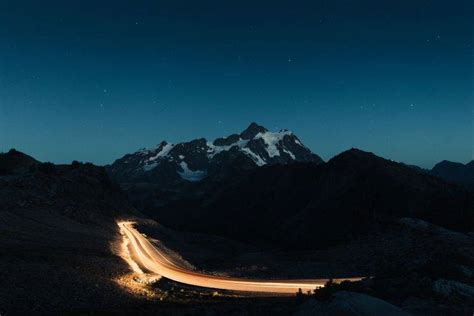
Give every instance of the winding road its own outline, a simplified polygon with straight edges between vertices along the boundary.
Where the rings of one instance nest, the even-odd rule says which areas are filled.
[[[139,267],[160,275],[171,280],[185,284],[209,288],[239,291],[267,293],[294,294],[300,289],[304,292],[313,290],[319,287],[323,287],[328,279],[287,280],[258,280],[217,276],[196,272],[182,267],[170,257],[156,247],[145,237],[140,232],[135,229],[133,222],[120,222],[118,223],[124,238],[128,239],[128,250],[131,258]],[[334,282],[351,281],[357,281],[363,278],[346,278],[344,279],[335,279]]]

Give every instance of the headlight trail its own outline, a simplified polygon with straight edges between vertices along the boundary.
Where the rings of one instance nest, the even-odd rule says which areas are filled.
[[[252,292],[290,294],[294,294],[300,289],[304,292],[311,291],[324,286],[328,279],[288,280],[257,280],[216,276],[192,271],[182,267],[170,257],[156,247],[146,238],[134,228],[134,222],[118,222],[119,226],[124,238],[128,239],[128,243],[123,243],[129,247],[129,255],[134,263],[144,269],[157,274],[174,281],[190,285],[217,289]],[[338,283],[344,281],[358,281],[362,279],[361,277],[354,278],[334,279],[334,282]],[[133,265],[132,268],[137,272],[137,266]],[[126,261],[131,264],[129,260]]]

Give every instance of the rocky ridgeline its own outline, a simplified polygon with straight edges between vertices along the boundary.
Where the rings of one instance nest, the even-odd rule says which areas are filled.
[[[271,132],[253,122],[246,130],[239,134],[234,134],[227,137],[217,139],[211,142],[203,138],[198,139],[188,142],[173,144],[163,141],[154,148],[141,150],[118,159],[111,165],[107,167],[109,174],[119,182],[124,183],[144,182],[160,184],[170,184],[182,182],[197,182],[209,176],[228,174],[234,170],[246,170],[265,165],[284,164],[290,164],[296,162],[306,162],[321,163],[322,159],[304,146],[297,136],[290,131],[284,130],[277,132]]]

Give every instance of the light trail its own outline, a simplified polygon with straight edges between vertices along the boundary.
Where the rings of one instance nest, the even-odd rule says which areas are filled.
[[[137,265],[151,272],[156,273],[171,280],[185,284],[209,288],[239,291],[267,293],[294,294],[300,289],[304,292],[311,291],[324,286],[328,279],[288,280],[255,280],[239,278],[234,278],[210,275],[189,270],[180,266],[164,253],[157,248],[133,227],[134,222],[118,222],[119,226],[124,238],[128,239],[128,243],[124,242],[129,248],[129,254],[134,260],[132,265],[128,259],[127,261],[136,272]],[[362,279],[361,277],[354,278],[334,279],[333,281],[337,283],[344,281],[358,281]]]

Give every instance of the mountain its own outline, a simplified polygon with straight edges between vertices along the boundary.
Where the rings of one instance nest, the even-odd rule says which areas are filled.
[[[241,133],[222,138],[218,138],[211,142],[203,138],[177,144],[173,144],[163,141],[154,148],[141,150],[118,159],[111,165],[106,167],[109,173],[116,181],[123,183],[137,183],[144,182],[168,185],[183,182],[198,182],[209,176],[221,176],[231,173],[235,170],[246,170],[265,165],[288,164],[299,162],[323,163],[322,159],[304,146],[295,134],[287,130],[282,130],[278,132],[272,132],[253,122],[248,128]]]
[[[6,153],[0,153],[0,175],[3,175],[19,173],[26,171],[29,168],[40,163],[35,159],[25,154],[14,149],[12,149]]]
[[[271,246],[309,249],[328,246],[365,234],[372,229],[403,217],[419,218],[454,230],[469,231],[474,230],[474,195],[463,188],[427,174],[421,173],[411,168],[356,149],[352,149],[338,155],[325,164],[301,163],[286,165],[274,165],[248,170],[223,181],[204,181],[196,190],[202,194],[189,195],[188,199],[170,201],[164,205],[154,204],[142,210],[151,217],[155,218],[165,225],[182,230],[211,233],[239,240],[264,244]]]
[[[409,167],[421,173],[429,174],[443,179],[448,182],[454,183],[465,186],[469,188],[474,188],[474,160],[466,164],[444,160],[435,165],[432,169],[424,169],[418,166],[412,165],[406,165]]]
[[[466,185],[474,185],[474,160],[466,164],[454,162],[447,161],[445,160],[435,165],[433,169],[430,172],[430,174],[440,177],[450,182]]]

